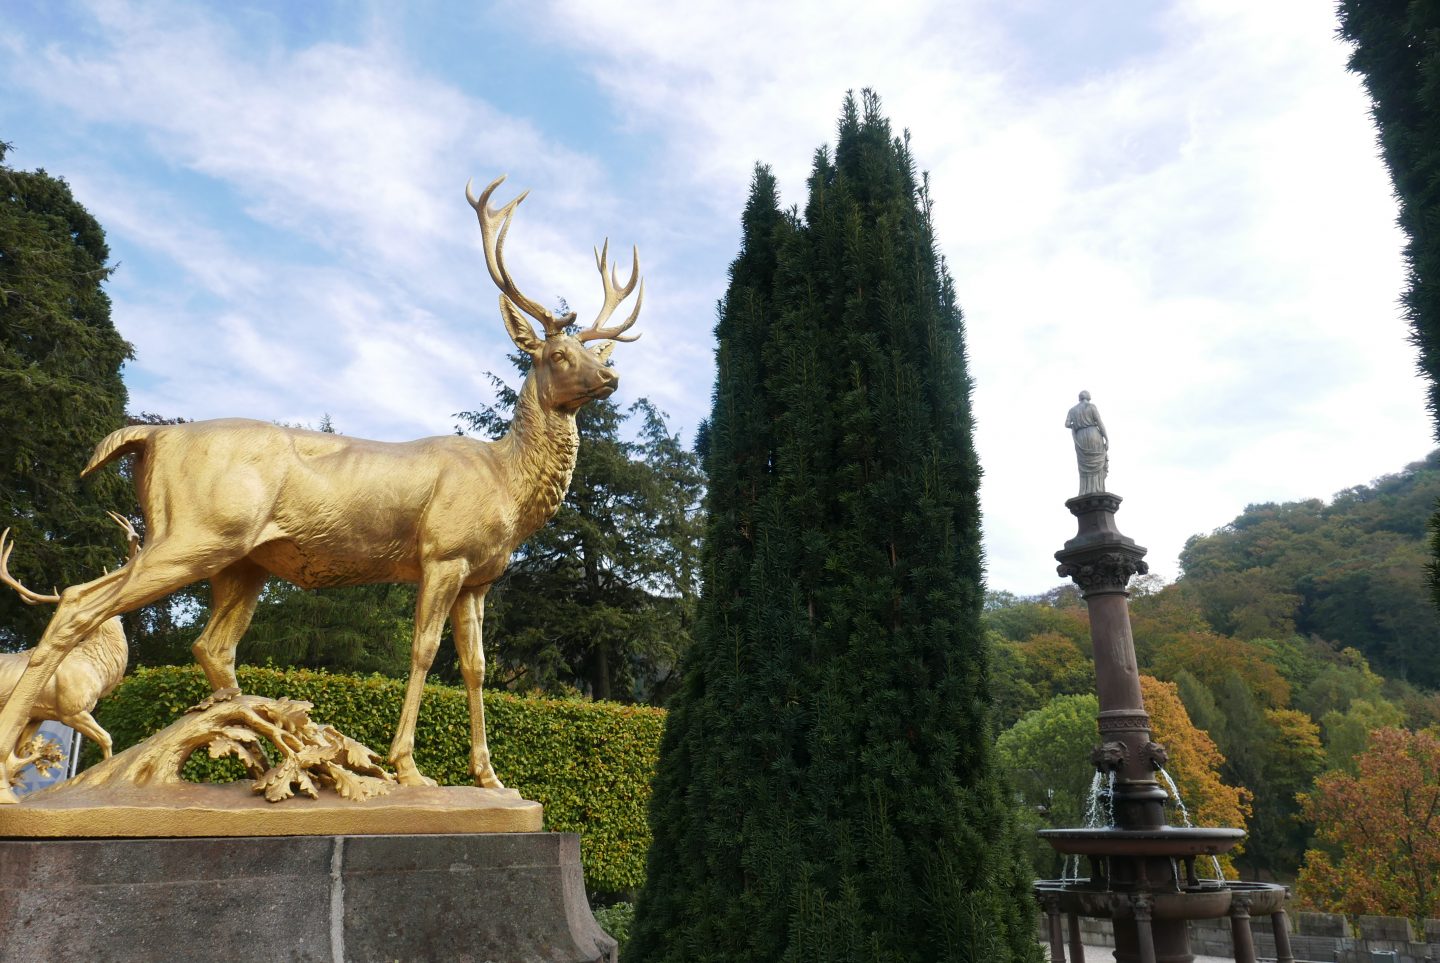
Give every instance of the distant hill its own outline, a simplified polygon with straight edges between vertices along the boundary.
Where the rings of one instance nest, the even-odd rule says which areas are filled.
[[[1429,688],[1440,688],[1440,617],[1431,603],[1427,522],[1440,498],[1440,454],[1439,450],[1399,472],[1337,493],[1329,504],[1319,499],[1251,505],[1233,521],[1209,535],[1190,538],[1181,554],[1182,583],[1194,591],[1207,621],[1218,631],[1241,639],[1282,638],[1297,633],[1355,647],[1381,672]]]

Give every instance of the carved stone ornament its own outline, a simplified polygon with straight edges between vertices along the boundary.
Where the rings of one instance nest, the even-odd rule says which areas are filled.
[[[1103,772],[1117,772],[1123,767],[1127,754],[1127,747],[1123,742],[1111,741],[1096,747],[1092,752],[1092,761],[1098,771]]]
[[[1168,762],[1168,751],[1162,744],[1152,741],[1146,743],[1142,748],[1142,756],[1150,765],[1152,769],[1162,769]]]
[[[1131,576],[1148,574],[1148,563],[1124,553],[1115,552],[1104,554],[1084,562],[1066,562],[1057,566],[1057,573],[1063,578],[1072,578],[1084,593],[1110,590],[1123,592]]]
[[[1099,729],[1101,733],[1133,731],[1142,730],[1149,732],[1152,727],[1148,713],[1141,709],[1139,710],[1113,710],[1101,713],[1098,720]]]

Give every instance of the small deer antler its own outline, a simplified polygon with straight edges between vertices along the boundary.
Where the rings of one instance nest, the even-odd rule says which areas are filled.
[[[550,311],[521,293],[503,262],[503,246],[515,208],[529,195],[527,190],[498,210],[489,207],[489,200],[495,190],[505,179],[506,175],[502,175],[490,184],[477,199],[468,180],[466,187],[466,198],[477,213],[484,243],[486,262],[492,279],[504,296],[542,325],[547,337],[561,332],[576,319],[573,312],[558,318]]]
[[[26,604],[33,605],[49,603],[54,604],[60,601],[60,594],[44,595],[33,592],[13,577],[8,570],[8,561],[15,545],[10,540],[10,529],[6,528],[0,535],[0,581],[14,589]]]
[[[133,559],[140,550],[141,536],[136,532],[130,519],[114,511],[107,511],[107,515],[123,529],[127,536],[128,547],[127,560]]]
[[[639,335],[624,336],[623,332],[632,326],[637,319],[643,304],[644,284],[639,278],[638,248],[632,248],[632,272],[629,280],[622,288],[612,266],[607,273],[608,238],[601,250],[596,251],[596,264],[604,284],[605,298],[600,313],[590,327],[580,332],[577,337],[579,341],[608,340],[627,342],[638,340]],[[614,311],[635,289],[639,280],[639,293],[633,310],[625,322],[617,326],[601,327]]]

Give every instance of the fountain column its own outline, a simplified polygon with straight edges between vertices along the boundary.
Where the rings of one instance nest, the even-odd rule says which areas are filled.
[[[1065,504],[1078,521],[1078,532],[1056,555],[1059,575],[1073,579],[1084,597],[1089,611],[1099,710],[1098,722],[1102,743],[1093,753],[1097,769],[1114,775],[1113,807],[1116,830],[1156,832],[1166,829],[1164,806],[1169,794],[1156,782],[1155,771],[1166,762],[1166,750],[1152,739],[1149,716],[1144,707],[1128,610],[1128,583],[1134,575],[1147,573],[1146,549],[1119,532],[1114,517],[1123,499],[1111,492],[1093,492],[1070,499]],[[1125,912],[1115,914],[1116,959],[1122,963],[1188,963],[1192,958],[1185,921],[1153,918],[1148,893],[1179,889],[1175,862],[1169,854],[1149,853],[1138,845],[1131,854],[1109,856],[1109,888],[1134,895]]]
[[[1094,755],[1097,768],[1115,774],[1114,810],[1116,827],[1141,830],[1159,829],[1165,825],[1164,803],[1169,796],[1155,779],[1155,769],[1166,761],[1164,749],[1151,739],[1150,720],[1143,703],[1128,610],[1128,582],[1133,575],[1147,573],[1146,549],[1120,533],[1114,519],[1122,499],[1113,493],[1100,492],[1071,498],[1065,504],[1079,522],[1079,531],[1056,555],[1059,575],[1073,579],[1081,591],[1089,610],[1099,706],[1099,729],[1103,742]]]

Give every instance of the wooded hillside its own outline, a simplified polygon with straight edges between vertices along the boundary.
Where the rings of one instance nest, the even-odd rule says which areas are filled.
[[[1333,846],[1307,854],[1316,843],[1298,796],[1315,791],[1317,776],[1354,771],[1376,732],[1388,727],[1422,730],[1440,725],[1440,622],[1427,588],[1427,520],[1440,494],[1440,451],[1402,471],[1340,492],[1333,499],[1254,505],[1214,533],[1190,539],[1182,554],[1183,576],[1172,586],[1142,579],[1132,587],[1132,623],[1141,672],[1173,684],[1183,704],[1183,720],[1173,713],[1162,742],[1195,727],[1219,749],[1200,770],[1176,773],[1183,790],[1216,776],[1250,802],[1249,838],[1235,863],[1244,876],[1295,879],[1303,863],[1342,856]],[[995,648],[998,721],[1016,784],[1042,822],[1055,826],[1073,818],[1087,787],[1075,773],[1038,771],[1025,740],[1038,731],[1048,744],[1094,741],[1093,719],[1068,711],[1071,697],[1094,691],[1087,611],[1074,588],[1064,587],[1031,600],[992,594],[985,618]],[[1035,868],[1042,874],[1054,869],[1041,851]]]

